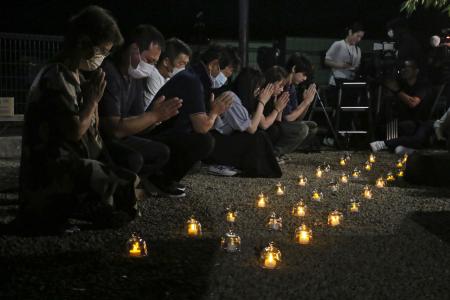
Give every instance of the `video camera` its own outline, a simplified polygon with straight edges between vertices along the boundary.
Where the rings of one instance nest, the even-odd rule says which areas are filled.
[[[359,77],[369,82],[380,82],[387,78],[394,78],[398,76],[399,64],[396,55],[396,51],[394,47],[394,43],[386,42],[376,42],[373,46],[373,51],[362,56],[361,64],[359,70]]]

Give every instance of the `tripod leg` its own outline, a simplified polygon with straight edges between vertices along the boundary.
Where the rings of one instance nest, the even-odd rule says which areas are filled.
[[[336,132],[330,118],[322,101],[320,98],[317,98],[323,110],[324,114],[326,118],[330,129],[332,133],[336,143],[338,149],[342,149]]]

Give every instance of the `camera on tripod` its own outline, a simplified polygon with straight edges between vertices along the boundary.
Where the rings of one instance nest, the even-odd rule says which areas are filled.
[[[358,76],[368,82],[381,82],[388,78],[396,78],[399,74],[399,70],[398,61],[396,55],[396,51],[394,47],[394,43],[388,42],[376,42],[373,46],[373,52],[365,54],[362,58]]]

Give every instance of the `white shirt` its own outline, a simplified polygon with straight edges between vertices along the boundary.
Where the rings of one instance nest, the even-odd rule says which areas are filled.
[[[350,80],[354,79],[355,75],[355,70],[359,67],[361,59],[361,52],[359,48],[354,45],[350,45],[343,40],[341,40],[333,43],[326,53],[325,59],[328,60],[339,63],[346,63],[351,65],[353,69],[338,69],[332,68],[332,75],[330,76],[329,85],[336,85],[335,79],[345,79]]]
[[[159,70],[158,72],[154,72],[150,78],[149,76],[146,80],[146,86],[144,89],[144,109],[148,109],[147,108],[151,103],[153,101],[154,97],[161,88],[170,78],[165,79],[160,73]]]

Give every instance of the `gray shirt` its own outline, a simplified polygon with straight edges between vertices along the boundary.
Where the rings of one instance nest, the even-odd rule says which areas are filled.
[[[227,111],[217,118],[214,125],[214,129],[220,133],[225,135],[229,135],[234,131],[239,131],[244,132],[251,124],[251,119],[247,109],[243,106],[241,101],[237,95],[230,91],[231,95],[232,93],[233,103]]]

